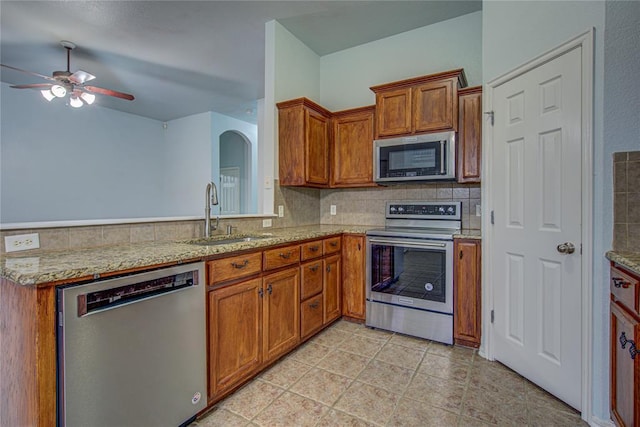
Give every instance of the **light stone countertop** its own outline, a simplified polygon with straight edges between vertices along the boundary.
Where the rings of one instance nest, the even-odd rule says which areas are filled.
[[[29,251],[5,254],[0,259],[0,278],[7,279],[20,285],[42,287],[90,280],[98,275],[104,275],[156,266],[199,261],[217,255],[272,246],[344,233],[364,234],[368,230],[375,227],[353,226],[312,225],[308,226],[276,229],[253,233],[232,235],[231,239],[249,235],[264,237],[256,240],[209,246],[194,244],[198,240],[185,240],[177,242],[153,242],[115,245],[86,249],[79,249],[59,251]],[[223,239],[228,236],[212,236],[213,239]]]
[[[454,234],[454,239],[474,239],[481,240],[481,230],[475,229],[463,229],[458,233]]]
[[[608,251],[606,254],[606,258],[627,269],[635,274],[640,276],[640,253],[634,252],[630,252]]]

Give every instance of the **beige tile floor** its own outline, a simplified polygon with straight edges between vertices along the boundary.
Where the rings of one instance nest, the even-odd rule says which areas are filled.
[[[448,346],[438,343],[367,328],[362,325],[340,320],[216,406],[212,411],[192,425],[201,427],[224,426],[478,426],[492,425],[586,426],[577,412],[525,379],[497,362],[489,362],[470,349]]]

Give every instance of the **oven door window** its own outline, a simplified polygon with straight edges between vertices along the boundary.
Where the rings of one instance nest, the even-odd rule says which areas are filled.
[[[372,244],[371,249],[371,291],[406,297],[444,303],[446,299],[446,251],[442,250],[424,249],[409,247]]]

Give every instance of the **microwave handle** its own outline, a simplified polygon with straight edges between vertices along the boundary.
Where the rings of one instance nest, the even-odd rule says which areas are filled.
[[[441,147],[440,156],[440,172],[443,176],[445,173],[445,147],[446,143],[443,139],[440,142]]]

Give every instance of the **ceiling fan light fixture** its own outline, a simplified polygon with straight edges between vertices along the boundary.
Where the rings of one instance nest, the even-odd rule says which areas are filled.
[[[95,95],[86,92],[82,92],[80,96],[84,102],[88,105],[91,105],[95,100]]]
[[[41,90],[41,93],[44,98],[48,101],[49,101],[53,100],[56,96],[52,93],[50,89],[45,89],[47,90]]]
[[[67,92],[66,88],[64,86],[58,85],[53,85],[50,89],[51,93],[57,97],[61,98],[65,96]]]
[[[81,99],[74,95],[73,94],[70,98],[69,102],[70,106],[74,107],[75,108],[79,108],[83,106],[83,103]]]

